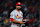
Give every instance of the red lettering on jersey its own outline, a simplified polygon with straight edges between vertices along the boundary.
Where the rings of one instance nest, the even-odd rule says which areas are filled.
[[[12,17],[13,17],[13,15],[9,15]]]
[[[18,24],[17,26],[19,26]]]
[[[16,11],[16,13],[17,13],[17,12]]]
[[[18,14],[17,15],[18,17]]]
[[[13,20],[15,19],[11,18],[11,22],[13,22]]]
[[[22,13],[21,14],[23,17]]]
[[[13,25],[14,25],[14,24],[13,23]]]

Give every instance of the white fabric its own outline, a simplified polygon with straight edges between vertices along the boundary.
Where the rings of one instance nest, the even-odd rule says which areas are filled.
[[[14,10],[10,13],[10,18],[12,18],[18,21],[22,21],[23,18],[23,13],[21,11],[19,12],[16,9]],[[19,26],[17,26],[18,24],[15,24],[13,25],[13,24],[11,24],[11,27],[15,26],[14,27],[19,27]],[[20,24],[19,25],[20,25]]]

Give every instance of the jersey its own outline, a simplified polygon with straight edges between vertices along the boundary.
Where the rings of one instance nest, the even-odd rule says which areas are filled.
[[[22,21],[23,19],[23,13],[20,11],[19,13],[16,9],[14,10],[10,13],[10,18],[11,18],[18,21]],[[19,24],[13,23],[12,22],[11,27],[19,27],[21,25]]]

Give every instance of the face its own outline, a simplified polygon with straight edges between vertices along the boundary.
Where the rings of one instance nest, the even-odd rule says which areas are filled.
[[[15,7],[19,10],[21,10],[21,6],[17,6]]]

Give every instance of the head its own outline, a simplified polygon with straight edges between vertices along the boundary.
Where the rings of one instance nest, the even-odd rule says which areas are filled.
[[[21,4],[22,3],[18,2],[16,4],[16,9],[21,10]]]

